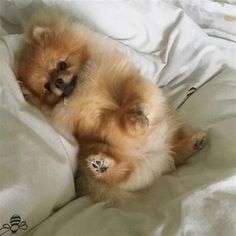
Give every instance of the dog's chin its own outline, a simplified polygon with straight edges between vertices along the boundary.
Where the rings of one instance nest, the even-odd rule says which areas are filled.
[[[44,99],[43,98],[45,104],[50,107],[54,107],[55,106],[59,103],[63,101],[63,97],[61,96],[59,96],[55,94],[49,94],[45,96]]]

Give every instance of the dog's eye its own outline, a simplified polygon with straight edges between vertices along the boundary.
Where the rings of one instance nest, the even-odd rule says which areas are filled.
[[[67,67],[68,66],[66,62],[62,61],[57,64],[57,69],[60,70],[65,70]]]
[[[44,85],[44,89],[48,91],[49,93],[51,90],[50,85],[51,84],[47,83]]]

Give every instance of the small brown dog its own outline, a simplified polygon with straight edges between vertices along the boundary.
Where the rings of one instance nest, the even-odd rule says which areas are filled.
[[[80,149],[78,156],[78,168],[80,172],[79,187],[83,193],[91,196],[95,201],[106,200],[115,203],[122,203],[135,198],[139,192],[148,187],[161,175],[172,170],[202,148],[206,140],[206,135],[203,131],[190,136],[186,135],[176,116],[170,109],[160,89],[147,80],[143,79],[126,57],[113,49],[104,47],[104,41],[85,27],[71,20],[56,13],[47,14],[39,13],[32,20],[25,33],[25,42],[17,60],[17,76],[20,81],[27,100],[40,108],[56,127],[74,134],[79,143]]]

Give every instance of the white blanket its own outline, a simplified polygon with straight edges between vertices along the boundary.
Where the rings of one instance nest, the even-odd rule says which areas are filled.
[[[25,102],[12,70],[13,57],[21,39],[19,35],[11,35],[20,31],[20,23],[32,13],[32,9],[44,4],[38,1],[25,0],[17,1],[0,1],[1,32],[0,51],[0,123],[1,127],[0,140],[0,235],[11,235],[13,229],[11,223],[20,217],[22,223],[17,231],[18,236],[34,227],[60,207],[69,203],[26,235],[60,236],[89,235],[215,235],[236,235],[235,187],[236,151],[235,145],[236,135],[236,99],[235,95],[236,83],[236,72],[228,69],[234,67],[232,49],[235,50],[235,43],[227,38],[229,34],[225,33],[224,47],[217,43],[200,28],[201,24],[193,17],[200,27],[180,9],[175,7],[175,5],[191,12],[187,5],[180,4],[185,1],[169,1],[169,4],[162,1],[121,1],[117,2],[73,1],[43,1],[49,5],[56,5],[71,12],[100,32],[110,37],[121,51],[127,53],[144,77],[163,87],[175,107],[179,107],[184,118],[194,127],[206,130],[210,136],[207,146],[186,165],[171,175],[161,177],[148,196],[143,205],[131,210],[124,210],[113,208],[105,208],[103,203],[92,204],[86,196],[68,203],[75,196],[73,177],[76,145],[70,143],[56,132],[37,109]],[[228,4],[232,9],[236,9],[233,5]],[[214,19],[214,10],[210,16]],[[222,8],[226,6],[217,2]],[[208,4],[214,3],[206,0]],[[231,11],[230,16],[235,17]],[[198,7],[201,17],[201,9]]]

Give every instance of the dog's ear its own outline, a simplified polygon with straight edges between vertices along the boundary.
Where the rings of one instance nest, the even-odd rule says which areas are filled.
[[[37,43],[43,46],[48,39],[49,39],[51,32],[51,31],[48,27],[44,26],[40,26],[36,25],[35,26],[28,30],[28,32],[26,32],[25,37],[26,42],[31,43]]]
[[[41,42],[45,40],[48,36],[50,34],[50,30],[48,28],[40,26],[36,26],[33,28],[32,35],[33,39],[39,42]]]

